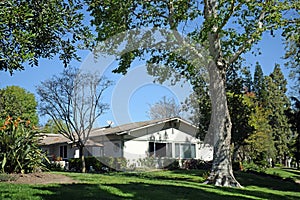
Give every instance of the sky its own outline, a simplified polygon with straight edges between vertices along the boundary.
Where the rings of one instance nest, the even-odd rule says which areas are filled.
[[[82,62],[73,61],[70,66],[80,67],[81,69],[98,70],[105,76],[114,81],[114,85],[107,90],[104,94],[103,102],[110,104],[110,109],[103,115],[99,118],[95,125],[96,127],[105,126],[108,120],[113,121],[115,125],[120,125],[126,123],[149,120],[147,113],[149,109],[149,105],[153,104],[158,101],[164,96],[170,97],[175,99],[177,103],[184,101],[191,91],[191,86],[187,83],[182,82],[172,86],[168,83],[161,85],[157,83],[153,83],[154,78],[147,74],[146,70],[145,63],[141,62],[134,62],[132,67],[125,76],[118,74],[114,74],[110,71],[116,67],[116,60],[112,57],[101,57],[95,60],[92,53],[80,50],[78,54],[82,57]],[[62,63],[56,57],[52,60],[43,59],[39,61],[39,67],[33,67],[27,66],[24,71],[17,71],[11,76],[8,72],[0,71],[0,88],[13,85],[19,86],[36,95],[37,100],[36,88],[41,82],[50,78],[54,75],[62,72],[64,68]],[[286,78],[288,78],[288,70],[283,66],[284,61],[282,57],[284,54],[284,47],[278,33],[275,38],[268,34],[264,34],[262,39],[256,47],[261,48],[262,55],[255,56],[250,53],[243,55],[246,59],[245,64],[251,66],[252,74],[256,61],[260,63],[263,69],[264,75],[269,75],[273,70],[275,63],[280,64],[284,73]],[[44,125],[48,118],[40,116],[40,124]]]

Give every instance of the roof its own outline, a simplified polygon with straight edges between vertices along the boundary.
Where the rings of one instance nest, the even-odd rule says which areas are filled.
[[[46,145],[57,144],[66,143],[70,141],[70,140],[65,137],[64,136],[60,134],[46,133],[44,134],[40,134],[42,135],[41,137],[40,144],[42,145]]]
[[[194,128],[195,129],[197,129],[197,127],[186,121],[178,117],[174,117],[172,118],[167,118],[163,119],[151,120],[140,122],[135,122],[122,125],[114,127],[98,128],[92,129],[92,130],[89,136],[92,137],[117,134],[116,135],[128,134],[132,131],[135,131],[141,129],[164,124],[168,122],[176,121],[177,122],[183,123]],[[47,145],[65,143],[70,143],[70,140],[66,138],[63,135],[59,134],[43,134],[41,142],[40,141],[41,145]],[[99,143],[95,143],[93,140],[89,139],[86,144],[86,146],[101,146],[103,145]]]
[[[44,145],[61,144],[65,144],[63,143],[71,144],[72,142],[67,138],[60,134],[46,133],[47,134],[42,134],[41,139],[39,143],[41,144],[39,145]],[[102,144],[94,141],[90,139],[88,139],[85,144],[85,146],[103,146]]]
[[[90,137],[105,135],[115,134],[120,135],[125,134],[129,132],[145,128],[153,126],[160,124],[163,124],[167,122],[175,121],[179,121],[193,127],[193,128],[197,129],[197,127],[186,121],[178,117],[175,117],[171,118],[167,118],[163,119],[151,120],[140,122],[135,122],[122,125],[114,127],[106,128],[99,128],[93,129],[91,133],[90,132]]]

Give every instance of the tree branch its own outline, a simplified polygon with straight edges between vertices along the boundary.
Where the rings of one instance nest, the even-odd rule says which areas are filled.
[[[264,31],[267,28],[263,28],[263,22],[262,22],[265,16],[266,12],[264,11],[262,11],[259,16],[257,22],[257,26],[258,28],[251,34],[250,35],[248,39],[243,43],[232,57],[228,60],[228,64],[230,64],[236,61],[239,57],[249,46],[255,42],[255,40],[254,35],[259,34],[261,35]]]
[[[217,32],[220,32],[222,29],[228,22],[234,12],[235,11],[239,9],[239,8],[244,4],[240,2],[237,6],[234,6],[234,5],[236,1],[237,0],[231,0],[231,4],[230,8],[228,12],[223,20],[222,24],[219,26]]]

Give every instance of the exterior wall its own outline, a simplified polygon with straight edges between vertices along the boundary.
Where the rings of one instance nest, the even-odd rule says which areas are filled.
[[[116,140],[112,141],[107,141],[103,143],[104,147],[104,152],[103,156],[108,157],[121,157],[123,156],[122,149],[122,144],[121,140]]]
[[[93,156],[97,157],[101,156],[110,157],[123,157],[135,163],[139,160],[150,156],[159,157],[159,152],[156,156],[156,150],[159,151],[159,146],[163,146],[166,150],[164,157],[170,157],[180,159],[185,158],[186,147],[195,148],[195,151],[190,154],[193,158],[207,160],[212,160],[213,154],[213,148],[209,146],[206,146],[200,143],[200,140],[195,138],[197,130],[196,128],[185,123],[179,123],[179,121],[172,121],[163,123],[133,131],[123,135],[115,135],[95,136],[91,138],[94,141],[103,144],[103,147],[86,147],[85,156]],[[63,159],[79,157],[78,149],[65,143],[63,144],[58,144],[43,146],[42,149],[47,150],[49,157],[55,154],[55,158],[60,157],[60,146],[67,145],[67,157]],[[170,128],[175,127],[177,128]]]
[[[137,160],[142,159],[149,156],[149,150],[150,148],[149,143],[153,143],[158,144],[166,144],[166,157],[170,157],[179,159],[183,159],[183,153],[176,156],[176,145],[182,149],[181,145],[190,145],[195,146],[194,157],[195,158],[199,159],[201,156],[199,151],[200,147],[200,141],[194,137],[194,136],[181,131],[174,128],[171,128],[164,130],[150,128],[148,129],[144,129],[133,132],[129,136],[125,137],[124,148],[123,147],[124,153],[124,157],[132,162],[136,162]]]
[[[137,164],[138,159],[142,159],[148,156],[148,150],[149,146],[148,141],[130,140],[125,142],[124,143],[123,152],[124,156],[131,164],[133,163]]]

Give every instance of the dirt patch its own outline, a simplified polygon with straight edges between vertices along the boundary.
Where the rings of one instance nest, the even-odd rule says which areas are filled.
[[[11,183],[22,184],[48,184],[53,183],[64,184],[68,184],[77,183],[78,181],[71,178],[67,176],[61,174],[43,173],[32,173],[30,174],[19,174],[15,175],[15,181],[10,181]]]

